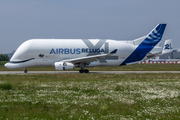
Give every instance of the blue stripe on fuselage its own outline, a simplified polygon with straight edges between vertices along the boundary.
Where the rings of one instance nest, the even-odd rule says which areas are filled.
[[[129,63],[142,60],[146,55],[148,53],[153,49],[153,47],[148,45],[141,45],[143,44],[139,45],[137,49],[125,60],[121,65],[120,63],[120,67],[122,65],[126,65],[126,63]]]

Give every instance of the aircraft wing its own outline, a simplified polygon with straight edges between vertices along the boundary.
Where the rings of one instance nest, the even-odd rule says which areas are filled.
[[[91,62],[99,60],[107,56],[115,54],[117,51],[117,49],[113,50],[111,53],[107,54],[103,54],[90,56],[78,58],[71,59],[65,60],[62,61],[66,62],[70,62],[74,64],[83,63],[89,64]]]

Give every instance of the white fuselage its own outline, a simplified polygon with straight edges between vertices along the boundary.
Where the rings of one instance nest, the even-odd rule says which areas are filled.
[[[27,41],[20,45],[20,46],[15,53],[11,59],[9,64],[11,69],[24,68],[38,66],[53,66],[55,62],[56,62],[68,59],[85,57],[88,56],[100,54],[104,53],[108,53],[114,50],[115,48],[118,49],[117,53],[104,59],[99,61],[91,62],[92,63],[87,66],[118,66],[134,51],[137,46],[133,44],[133,42],[124,41],[108,40],[104,40],[101,43],[99,39],[88,39],[84,40],[80,39],[33,39]],[[85,41],[87,42],[82,42]]]

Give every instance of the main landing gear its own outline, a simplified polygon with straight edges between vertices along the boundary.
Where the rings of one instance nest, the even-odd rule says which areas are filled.
[[[89,73],[89,70],[87,69],[81,69],[80,68],[79,73]]]
[[[79,70],[79,73],[89,73],[89,70],[88,69],[84,69],[86,64],[84,63],[80,63],[79,66],[80,67],[82,68]]]

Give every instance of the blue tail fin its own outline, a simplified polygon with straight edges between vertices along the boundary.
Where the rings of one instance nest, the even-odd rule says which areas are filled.
[[[147,35],[146,39],[140,44],[147,45],[155,46],[159,41],[161,41],[164,31],[166,27],[166,24],[159,24]]]
[[[138,46],[129,56],[130,57],[127,57],[123,63],[119,65],[127,65],[125,64],[135,62],[137,61],[141,61],[147,54],[148,53],[161,41],[166,25],[167,24],[158,24],[146,37]]]

